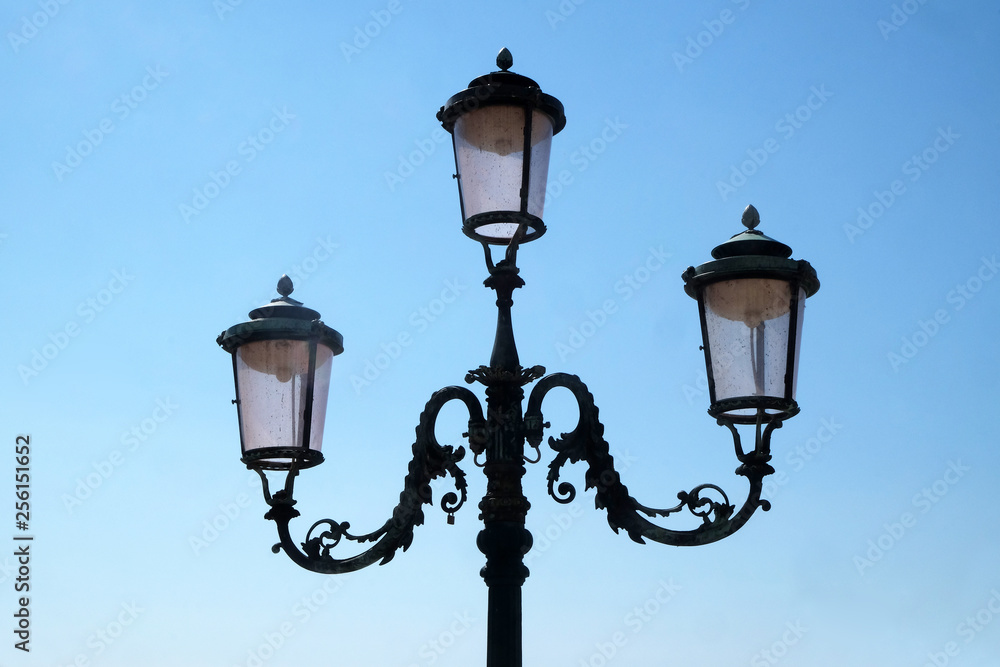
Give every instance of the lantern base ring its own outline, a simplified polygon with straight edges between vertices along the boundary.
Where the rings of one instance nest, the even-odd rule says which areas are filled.
[[[322,452],[317,450],[291,447],[264,447],[245,452],[241,460],[248,468],[258,470],[290,470],[294,464],[296,469],[300,470],[313,467],[323,462],[324,458]]]
[[[773,397],[747,396],[720,400],[712,403],[708,411],[709,415],[717,419],[723,419],[738,424],[758,424],[758,419],[765,424],[775,421],[782,421],[796,415],[800,410],[795,400]]]
[[[526,225],[526,235],[518,242],[522,244],[537,239],[545,233],[546,227],[541,218],[530,214],[513,211],[491,211],[484,213],[476,214],[468,217],[463,224],[463,232],[467,236],[480,242],[495,245],[508,245],[518,226]],[[483,228],[494,225],[511,225],[509,236],[497,236],[480,233]]]

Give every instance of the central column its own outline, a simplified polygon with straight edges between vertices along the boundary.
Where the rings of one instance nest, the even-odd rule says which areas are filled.
[[[537,377],[535,369],[524,371],[519,364],[510,317],[513,290],[524,284],[512,262],[502,261],[494,268],[484,284],[497,292],[498,322],[495,342],[489,368],[482,367],[470,375],[486,386],[487,404],[487,442],[484,449],[485,459],[484,472],[488,480],[486,494],[479,505],[484,526],[477,539],[477,545],[488,560],[480,572],[489,588],[487,667],[522,667],[522,649],[521,587],[529,573],[522,559],[532,545],[532,536],[525,528],[525,518],[530,505],[522,492],[521,479],[524,474],[524,439],[522,414],[523,386]]]

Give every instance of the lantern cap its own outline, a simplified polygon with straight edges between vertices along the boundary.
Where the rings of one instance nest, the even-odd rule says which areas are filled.
[[[320,320],[320,313],[310,308],[305,307],[303,303],[288,296],[294,291],[292,280],[284,273],[277,283],[276,291],[280,294],[279,298],[272,299],[269,303],[250,311],[249,316],[252,320],[256,320],[273,317],[303,320]]]
[[[566,120],[563,105],[558,99],[542,92],[538,83],[528,77],[508,71],[513,64],[513,57],[506,47],[499,52],[496,61],[499,70],[473,79],[467,89],[451,97],[437,113],[437,117],[447,131],[452,132],[456,121],[462,114],[472,111],[483,106],[502,105],[526,106],[538,109],[552,119],[553,135],[565,128]]]
[[[507,71],[513,66],[513,58],[511,53],[505,46],[497,56],[496,61],[499,71],[478,77],[472,80],[469,84],[469,88],[485,85],[494,85],[499,84],[516,85],[528,88],[535,88],[540,90],[539,84],[530,78],[513,72]]]
[[[712,250],[712,258],[719,259],[747,255],[753,255],[786,258],[791,257],[792,249],[788,246],[765,235],[756,229],[760,222],[760,214],[753,205],[748,205],[743,213],[742,220],[743,225],[747,227],[746,231],[737,234],[732,237]]]
[[[230,327],[217,337],[217,343],[228,352],[233,352],[243,344],[260,340],[288,339],[295,340],[303,340],[316,339],[331,349],[335,356],[343,352],[343,338],[341,334],[320,321],[320,313],[304,305],[290,296],[294,288],[291,280],[287,275],[283,275],[277,284],[278,298],[273,299],[268,303],[249,312],[250,321]]]
[[[790,259],[792,248],[765,235],[756,229],[760,219],[757,209],[750,204],[743,213],[742,222],[748,228],[712,250],[713,260],[695,267],[689,267],[682,275],[685,285],[685,293],[698,300],[701,287],[714,281],[752,277],[761,278],[774,278],[784,280],[797,280],[809,298],[818,291],[820,284],[814,269],[807,261]]]

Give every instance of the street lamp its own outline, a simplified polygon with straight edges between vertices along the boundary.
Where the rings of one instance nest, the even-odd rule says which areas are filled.
[[[797,414],[799,408],[794,400],[802,319],[806,298],[818,291],[819,283],[815,271],[807,261],[789,259],[792,249],[755,229],[761,220],[754,206],[747,206],[742,221],[748,229],[713,249],[714,260],[689,269],[682,275],[687,293],[698,300],[711,402],[709,414],[739,423],[780,420]]]
[[[552,136],[562,130],[566,121],[562,104],[552,96],[542,93],[537,83],[527,77],[508,71],[512,64],[512,55],[504,48],[496,59],[500,71],[474,79],[467,89],[451,97],[436,115],[452,136],[456,163],[464,232],[472,238],[489,244],[508,245],[519,229],[523,229],[522,243],[538,238],[546,231],[542,218]]]
[[[465,381],[485,386],[486,414],[477,395],[463,386],[450,386],[434,392],[421,415],[399,503],[383,526],[368,534],[351,534],[349,523],[326,519],[313,523],[300,543],[293,539],[288,525],[295,516],[294,481],[300,470],[322,463],[320,449],[332,358],[343,350],[341,335],[321,322],[319,314],[290,298],[292,283],[284,276],[279,283],[280,298],[250,313],[251,321],[227,329],[217,341],[233,358],[243,463],[259,473],[269,510],[264,518],[275,521],[280,541],[272,551],[283,550],[299,566],[318,573],[339,574],[388,561],[411,545],[414,527],[424,522],[422,505],[432,503],[431,480],[450,475],[456,488],[439,500],[450,524],[468,497],[465,474],[459,466],[466,449],[439,444],[434,426],[442,406],[455,399],[464,403],[469,413],[467,445],[487,478],[487,490],[479,505],[484,526],[476,541],[487,562],[481,573],[488,587],[487,667],[521,666],[521,587],[529,572],[522,561],[533,542],[524,520],[530,505],[520,485],[526,462],[539,462],[546,427],[541,408],[546,393],[560,386],[576,398],[580,418],[573,432],[547,440],[555,455],[549,466],[548,493],[559,503],[570,503],[577,494],[573,484],[558,481],[564,464],[586,461],[585,489],[595,489],[597,507],[606,510],[611,528],[642,544],[647,539],[674,546],[701,545],[723,539],[744,525],[757,508],[770,509],[761,495],[763,477],[774,472],[770,464],[770,434],[798,410],[794,394],[804,302],[820,285],[809,263],[790,259],[791,249],[756,230],[760,215],[751,205],[743,214],[746,230],[713,250],[714,260],[684,272],[685,291],[698,300],[711,402],[709,413],[733,435],[739,474],[749,481],[748,495],[738,509],[715,484],[703,484],[677,494],[678,505],[660,510],[637,503],[619,477],[589,388],[576,376],[520,366],[511,323],[512,291],[524,285],[515,262],[518,247],[544,234],[542,215],[551,137],[565,126],[564,107],[529,78],[509,72],[513,59],[505,48],[496,59],[501,70],[473,80],[468,89],[450,98],[437,117],[453,136],[464,233],[482,244],[489,276],[483,284],[497,292],[497,328],[490,363],[468,372]],[[660,527],[649,518],[666,518],[685,509],[702,521],[696,529],[677,530]],[[337,559],[331,553],[343,541],[373,543],[365,552]],[[271,494],[265,470],[287,470],[283,488]],[[755,424],[754,447],[744,449],[736,424]],[[504,258],[494,264],[491,245],[505,245]],[[534,383],[524,409],[524,386]]]
[[[319,321],[320,314],[289,297],[294,287],[288,276],[282,276],[277,286],[280,296],[264,306],[249,312],[251,321],[231,327],[218,337],[218,344],[232,354],[237,408],[240,430],[242,461],[249,467],[260,470],[288,470],[312,467],[324,461],[321,449],[332,363],[332,357],[343,352],[342,335]]]

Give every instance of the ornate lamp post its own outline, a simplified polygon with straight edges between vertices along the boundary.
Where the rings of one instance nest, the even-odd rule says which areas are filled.
[[[430,481],[451,475],[456,489],[440,498],[450,524],[467,498],[465,474],[459,467],[466,449],[439,444],[434,435],[436,418],[447,401],[461,400],[469,411],[468,446],[487,478],[487,490],[478,507],[484,526],[476,541],[487,562],[481,573],[489,589],[487,667],[521,666],[521,587],[529,572],[522,562],[533,541],[524,523],[530,505],[520,486],[525,462],[540,460],[545,424],[541,408],[545,395],[556,386],[571,390],[581,414],[575,430],[547,441],[555,455],[549,466],[548,492],[560,504],[575,499],[575,486],[558,480],[564,463],[586,462],[585,487],[596,489],[596,506],[607,511],[610,527],[641,543],[646,539],[680,547],[720,541],[743,526],[758,507],[770,508],[761,495],[763,477],[771,473],[770,437],[783,421],[799,412],[794,393],[804,302],[820,285],[809,263],[789,259],[791,249],[755,230],[760,218],[751,205],[743,215],[747,230],[714,249],[714,260],[684,272],[685,291],[698,300],[711,398],[709,413],[732,432],[740,474],[750,482],[747,497],[737,509],[719,486],[707,483],[677,494],[680,503],[667,509],[649,508],[633,499],[615,469],[591,393],[577,376],[520,366],[510,316],[513,290],[524,285],[515,262],[518,247],[544,234],[543,205],[551,137],[566,125],[562,105],[527,78],[508,71],[513,61],[505,48],[496,59],[501,71],[472,80],[468,89],[450,98],[437,117],[453,136],[464,233],[483,244],[489,276],[483,283],[497,292],[498,322],[490,363],[469,372],[464,381],[485,386],[487,417],[477,396],[467,388],[452,385],[434,393],[421,414],[400,500],[390,519],[374,532],[352,535],[349,524],[325,518],[312,524],[301,543],[292,538],[289,523],[295,516],[294,481],[299,471],[322,462],[321,441],[332,358],[343,350],[341,335],[321,322],[319,314],[290,298],[292,283],[284,276],[277,287],[281,297],[249,313],[252,321],[229,328],[217,340],[233,357],[243,462],[261,475],[268,511],[264,517],[276,522],[279,540],[272,551],[283,550],[301,568],[336,575],[391,560],[398,549],[411,546],[414,527],[424,522],[422,505],[432,503]],[[703,521],[695,530],[671,530],[651,522],[686,509]],[[375,543],[360,554],[336,559],[331,552],[342,542]],[[287,470],[283,488],[271,494],[264,470]],[[753,448],[744,448],[736,424],[756,426]],[[494,263],[489,245],[505,245],[505,258]],[[537,380],[523,409],[523,388]],[[536,451],[526,458],[525,445]]]

